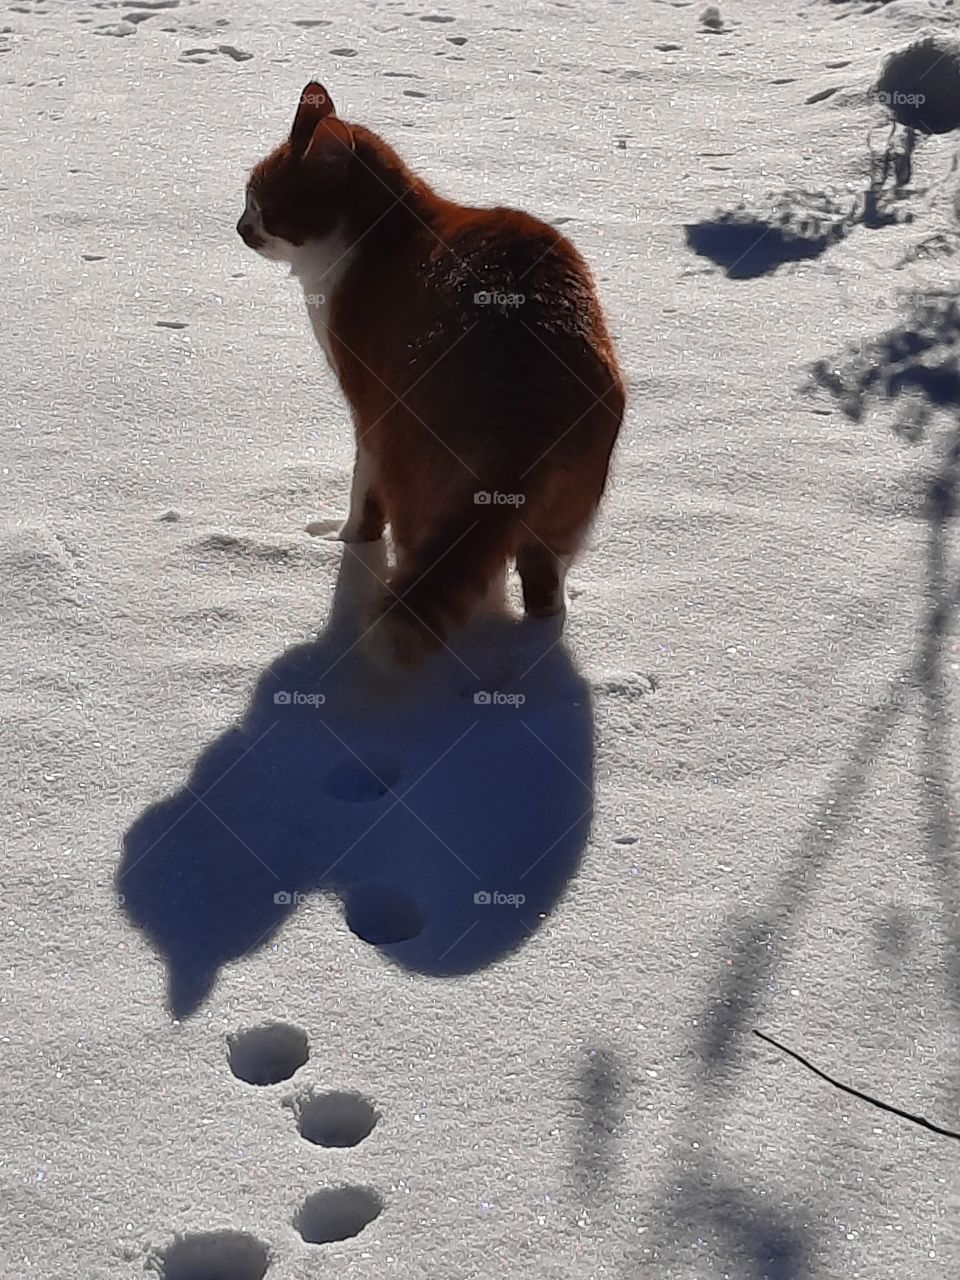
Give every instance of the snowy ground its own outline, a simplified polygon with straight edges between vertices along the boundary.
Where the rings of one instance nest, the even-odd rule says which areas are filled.
[[[0,997],[0,1280],[222,1280],[563,1278],[941,1280],[960,1266],[958,1147],[842,1095],[751,1035],[759,1027],[862,1090],[960,1129],[960,876],[954,795],[960,631],[948,416],[913,444],[892,428],[912,410],[879,394],[857,415],[810,374],[821,359],[846,381],[895,363],[917,385],[910,343],[927,290],[957,291],[951,245],[955,136],[924,142],[896,222],[851,231],[804,261],[777,265],[775,227],[744,258],[720,214],[818,192],[848,206],[868,182],[868,138],[885,143],[884,111],[867,94],[884,54],[952,15],[949,1],[726,3],[719,33],[700,26],[701,3],[420,3],[24,0],[0,24],[0,175],[5,316],[0,465],[0,726],[3,748]],[[488,623],[399,699],[386,696],[350,647],[356,610],[377,569],[305,530],[345,510],[353,451],[348,418],[291,282],[235,236],[246,169],[287,130],[301,85],[315,74],[344,114],[382,131],[439,188],[467,202],[518,204],[564,227],[594,266],[629,381],[630,407],[603,516],[580,566],[564,644],[544,628]],[[948,360],[960,330],[945,300],[931,355]]]

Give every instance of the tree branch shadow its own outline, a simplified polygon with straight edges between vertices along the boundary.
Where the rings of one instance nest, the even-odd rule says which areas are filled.
[[[924,601],[912,660],[888,676],[884,693],[866,715],[859,734],[820,800],[814,816],[765,907],[742,918],[731,931],[715,992],[702,1007],[696,1055],[702,1066],[689,1120],[677,1140],[677,1163],[687,1165],[688,1175],[678,1184],[666,1186],[655,1209],[656,1229],[646,1240],[650,1248],[670,1251],[711,1223],[743,1268],[736,1273],[771,1280],[802,1280],[811,1275],[811,1243],[781,1208],[772,1218],[769,1205],[733,1186],[711,1150],[712,1115],[737,1086],[743,1055],[779,960],[770,941],[790,939],[826,865],[842,856],[842,845],[866,798],[871,773],[911,699],[919,699],[921,710],[917,768],[924,815],[923,844],[942,905],[941,917],[948,942],[948,990],[960,1017],[960,880],[943,649],[960,607],[960,580],[950,581],[947,532],[960,507],[960,426],[955,418],[960,404],[957,347],[960,337],[960,312],[955,294],[942,290],[920,300],[903,323],[869,343],[852,345],[839,363],[823,361],[813,369],[814,384],[830,392],[850,420],[859,420],[872,399],[899,401],[895,430],[908,441],[922,440],[937,416],[948,410],[952,419],[937,471],[927,488],[924,512],[928,527]],[[645,1264],[635,1251],[623,1275],[638,1274]]]

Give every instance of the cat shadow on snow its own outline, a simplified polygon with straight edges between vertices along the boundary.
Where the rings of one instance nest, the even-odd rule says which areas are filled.
[[[224,965],[269,944],[304,895],[323,890],[338,895],[351,930],[409,970],[442,977],[480,969],[521,946],[553,908],[579,863],[592,817],[593,732],[590,694],[561,641],[559,619],[520,622],[494,615],[478,620],[439,658],[400,682],[373,668],[357,643],[366,609],[386,569],[383,542],[345,546],[329,622],[317,638],[286,651],[262,673],[243,718],[202,751],[183,787],[147,809],[128,830],[115,883],[130,921],[144,933],[168,965],[168,1008],[179,1018],[199,1008]]]

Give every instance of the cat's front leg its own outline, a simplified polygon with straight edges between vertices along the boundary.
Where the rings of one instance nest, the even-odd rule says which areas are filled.
[[[375,485],[376,471],[375,462],[369,450],[359,441],[351,486],[349,514],[344,522],[327,519],[315,521],[307,526],[307,532],[328,541],[357,542],[373,542],[382,538],[385,521],[385,514]]]
[[[337,533],[338,540],[345,542],[361,542],[376,541],[382,537],[385,520],[384,513],[375,485],[376,471],[375,462],[368,448],[359,440],[354,467],[350,499],[350,509],[347,519]]]

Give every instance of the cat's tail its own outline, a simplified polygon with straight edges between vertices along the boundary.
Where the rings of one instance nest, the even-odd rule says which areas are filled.
[[[377,618],[365,641],[373,655],[410,669],[419,665],[429,654],[445,647],[449,630],[465,623],[478,604],[486,598],[492,583],[516,544],[517,507],[482,501],[491,495],[471,495],[470,501],[445,519],[400,563],[392,575]]]

